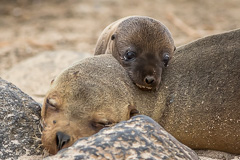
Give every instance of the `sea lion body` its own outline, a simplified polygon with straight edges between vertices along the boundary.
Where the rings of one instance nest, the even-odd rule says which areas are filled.
[[[95,50],[95,55],[106,54],[112,54],[124,68],[125,68],[133,82],[142,89],[149,90],[157,90],[160,84],[162,72],[168,64],[168,62],[172,56],[175,48],[173,39],[169,30],[159,21],[155,19],[149,17],[141,16],[131,16],[120,19],[114,22],[105,28],[101,34],[97,42]]]
[[[178,140],[193,149],[207,149],[223,151],[231,153],[240,154],[240,64],[240,30],[237,30],[204,38],[179,48],[178,49],[168,69],[163,72],[163,79],[159,91],[155,92],[150,92],[142,91],[132,83],[127,73],[121,65],[110,55],[101,55],[86,59],[70,67],[61,73],[53,82],[43,104],[42,116],[45,126],[42,138],[43,145],[52,153],[57,153],[56,133],[60,131],[71,137],[61,148],[69,146],[79,138],[89,136],[97,132],[102,128],[129,119],[133,116],[140,113],[151,117]]]
[[[162,87],[168,87],[164,90],[168,96],[164,97],[166,101],[164,113],[159,123],[171,134],[183,143],[192,148],[197,149],[210,149],[240,154],[240,43],[239,39],[240,35],[240,29],[237,30],[217,35],[210,36],[181,47],[177,50],[176,55],[173,60],[171,65],[163,77],[163,83]]]

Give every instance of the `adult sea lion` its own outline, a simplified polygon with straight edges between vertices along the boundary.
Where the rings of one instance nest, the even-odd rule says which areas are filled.
[[[105,28],[101,34],[97,42],[95,50],[95,55],[106,54],[112,54],[124,68],[125,68],[133,82],[140,88],[146,90],[154,90],[158,89],[161,79],[162,70],[167,66],[169,61],[172,56],[175,49],[174,42],[170,32],[161,22],[155,19],[149,17],[141,16],[129,16],[131,17],[126,17],[114,22]]]
[[[98,132],[102,128],[110,126],[121,121],[130,119],[133,116],[140,113],[151,117],[162,126],[179,141],[193,149],[207,149],[223,151],[231,153],[240,154],[240,64],[240,29],[225,33],[204,38],[179,48],[168,69],[163,72],[162,83],[158,92],[148,92],[140,90],[131,81],[127,73],[119,63],[110,55],[101,55],[86,59],[75,64],[62,72],[53,82],[45,98],[41,114],[44,125],[42,140],[44,147],[54,154],[60,149],[70,146],[78,139],[82,137],[86,137]]]

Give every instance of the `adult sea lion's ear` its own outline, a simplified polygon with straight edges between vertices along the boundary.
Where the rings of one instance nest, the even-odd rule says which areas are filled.
[[[47,110],[55,111],[59,111],[58,110],[62,103],[62,100],[61,100],[56,92],[53,92],[51,93],[45,97],[44,102],[42,107],[41,116],[44,117],[46,116]]]
[[[116,34],[114,34],[111,36],[111,40],[114,40],[116,38]]]

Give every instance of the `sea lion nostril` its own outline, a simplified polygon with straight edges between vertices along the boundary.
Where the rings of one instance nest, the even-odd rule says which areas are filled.
[[[147,84],[152,84],[155,80],[156,79],[152,76],[146,76],[144,80]]]
[[[56,141],[58,150],[61,150],[64,145],[70,141],[70,136],[62,132],[57,132],[56,135]]]

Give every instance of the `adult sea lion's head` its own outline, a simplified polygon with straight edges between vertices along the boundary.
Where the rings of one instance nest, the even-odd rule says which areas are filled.
[[[50,88],[45,98],[41,114],[43,126],[42,141],[44,147],[50,154],[56,154],[61,149],[72,145],[79,138],[93,135],[103,128],[113,125],[121,121],[130,119],[130,117],[138,113],[131,101],[132,97],[130,92],[128,89],[129,83],[121,80],[120,75],[124,79],[123,74],[127,78],[128,76],[125,71],[113,57],[109,55],[105,55],[103,56],[98,56],[81,61],[65,70],[52,81]],[[113,78],[111,77],[119,77],[119,79]]]

